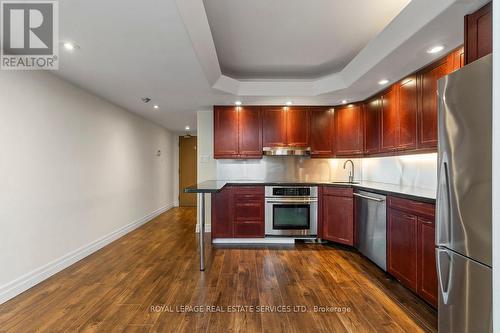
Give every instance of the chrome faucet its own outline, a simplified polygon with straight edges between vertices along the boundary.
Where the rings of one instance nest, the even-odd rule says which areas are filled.
[[[352,160],[350,159],[349,159],[344,162],[343,168],[345,171],[347,163],[350,162],[351,164],[351,170],[349,172],[349,183],[352,183],[353,181],[354,168],[354,164]]]

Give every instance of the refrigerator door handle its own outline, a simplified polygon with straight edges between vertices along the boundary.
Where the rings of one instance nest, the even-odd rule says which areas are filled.
[[[441,164],[439,180],[438,201],[436,219],[437,217],[437,244],[441,246],[447,246],[451,241],[451,198],[449,184],[450,184],[449,171],[449,166],[447,161],[446,156],[443,156],[443,160]]]
[[[452,287],[452,274],[453,274],[452,270],[453,264],[451,255],[449,254],[447,250],[438,248],[436,251],[436,255],[437,263],[436,261],[439,285],[440,293],[441,291],[442,299],[444,304],[448,304],[449,292]]]

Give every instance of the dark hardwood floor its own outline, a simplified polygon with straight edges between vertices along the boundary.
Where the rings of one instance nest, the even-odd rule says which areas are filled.
[[[156,219],[0,306],[0,332],[265,332],[407,332],[436,331],[436,312],[355,251],[331,245],[299,244],[289,247],[212,247],[207,236],[207,271],[198,271],[197,239],[194,233],[196,212],[194,208],[177,208],[164,213]],[[328,307],[329,312],[314,312],[314,306]],[[195,312],[195,305],[203,306],[203,312]],[[210,313],[206,306],[213,306]]]

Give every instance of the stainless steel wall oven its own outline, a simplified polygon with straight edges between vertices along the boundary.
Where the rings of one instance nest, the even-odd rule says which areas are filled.
[[[265,191],[265,232],[266,236],[284,236],[313,237],[317,236],[318,206],[317,186],[266,186]]]

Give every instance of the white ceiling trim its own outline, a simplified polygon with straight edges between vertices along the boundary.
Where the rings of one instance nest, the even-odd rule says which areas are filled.
[[[425,54],[425,49],[420,51],[422,40],[433,40],[433,34],[438,30],[428,29],[431,25],[439,26],[443,24],[440,20],[445,19],[447,12],[452,12],[453,19],[458,19],[472,7],[477,7],[477,1],[469,0],[412,0],[401,12],[380,34],[368,43],[356,57],[341,71],[311,81],[297,80],[238,80],[222,74],[208,20],[202,0],[176,0],[178,8],[204,73],[212,88],[227,93],[240,96],[294,96],[311,97],[343,90],[355,85],[359,80],[367,75],[377,75],[377,67],[380,63],[398,59],[400,64],[403,56],[414,58],[417,51]],[[449,51],[461,44],[460,31],[447,42],[445,51]],[[424,66],[427,60],[423,58],[417,65]],[[449,11],[451,6],[455,6],[454,10]]]

